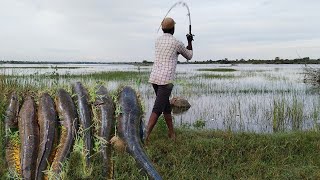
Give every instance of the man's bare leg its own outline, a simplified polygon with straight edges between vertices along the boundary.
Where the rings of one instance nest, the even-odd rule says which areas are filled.
[[[154,127],[157,122],[159,116],[154,112],[152,112],[149,119],[147,127],[146,138],[146,144],[148,143],[149,139],[149,137]]]
[[[174,141],[176,137],[175,134],[173,126],[172,116],[171,113],[169,114],[164,114],[164,116],[168,129],[169,133],[167,134],[169,134],[169,138],[173,139]]]

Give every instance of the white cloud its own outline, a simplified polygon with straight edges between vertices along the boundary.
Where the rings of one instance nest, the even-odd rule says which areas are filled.
[[[145,59],[153,60],[154,51],[154,39],[161,34],[156,32],[163,17],[172,4],[172,0],[154,1],[141,0],[137,1],[121,0],[116,1],[98,0],[89,1],[83,0],[59,0],[55,1],[43,0],[0,0],[0,59],[11,60],[94,60],[117,61],[141,61]],[[294,0],[241,0],[237,1],[227,0],[213,0],[192,1],[187,1],[190,7],[191,13],[193,33],[196,34],[194,44],[194,60],[201,60],[227,58],[233,59],[238,58],[274,58],[274,56],[280,56],[284,58],[295,58],[297,48],[305,56],[320,58],[320,26],[318,22],[320,15],[317,10],[320,6],[320,2],[315,0],[304,1]],[[184,7],[176,7],[169,15],[175,19],[177,24],[175,37],[185,42],[185,35],[188,31],[188,21]]]

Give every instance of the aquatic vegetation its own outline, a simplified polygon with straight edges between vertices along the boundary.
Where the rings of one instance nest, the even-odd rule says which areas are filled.
[[[296,96],[294,96],[292,102],[291,108],[288,110],[289,116],[290,120],[291,118],[292,126],[292,130],[300,130],[302,129],[303,121],[303,108],[304,110],[303,103],[301,102],[299,102]]]
[[[290,109],[295,95],[304,99],[298,101],[303,104],[303,116],[309,118],[303,118],[301,128],[304,129],[314,128],[313,124],[306,126],[312,118],[311,114],[313,106],[306,106],[306,102],[320,91],[313,91],[311,86],[303,84],[303,67],[294,68],[278,65],[267,65],[266,67],[259,65],[243,65],[233,66],[205,65],[192,67],[185,65],[180,66],[188,68],[178,68],[177,78],[175,81],[172,96],[178,96],[187,97],[192,100],[193,107],[188,110],[183,117],[187,123],[193,124],[200,116],[207,122],[205,128],[227,129],[222,123],[227,119],[232,118],[226,113],[234,108],[232,106],[234,99],[241,102],[241,107],[238,114],[242,116],[232,116],[234,122],[228,121],[228,126],[232,124],[234,130],[263,131],[269,132],[273,127],[273,123],[271,118],[265,116],[273,112],[273,101],[278,99],[282,96],[286,97],[285,109],[288,110],[287,116],[289,116],[289,107]],[[154,95],[153,89],[147,82],[150,68],[143,69],[133,66],[124,68],[120,71],[101,71],[93,72],[88,69],[81,68],[76,71],[84,73],[62,73],[58,70],[53,72],[24,75],[13,74],[2,79],[3,84],[14,87],[19,91],[27,91],[36,88],[41,90],[44,89],[51,91],[60,87],[69,88],[68,84],[81,81],[88,86],[94,87],[98,84],[105,85],[114,92],[119,86],[130,85],[137,88],[140,93],[146,116],[151,112]],[[259,101],[263,102],[259,105],[262,110],[258,110],[256,114],[248,113],[248,107],[253,107]],[[235,69],[236,71],[225,72],[213,71],[198,71],[198,69]],[[292,124],[292,118],[287,117],[287,124]],[[90,95],[95,96],[95,94],[92,90],[88,89]],[[183,115],[177,115],[177,120]],[[214,118],[218,113],[220,117]],[[206,99],[202,98],[198,100],[199,97],[206,97]],[[247,101],[247,98],[252,99],[252,101]],[[223,103],[223,108],[218,106]],[[316,102],[314,106],[319,105]],[[245,100],[246,104],[242,103]]]
[[[198,119],[200,120],[196,120],[193,124],[193,127],[197,129],[203,129],[205,127],[206,123],[207,122],[201,119]]]
[[[285,130],[286,122],[286,112],[287,114],[285,107],[285,100],[283,99],[279,99],[281,100],[274,100],[273,105],[273,130],[274,132],[283,131]]]
[[[200,77],[208,79],[220,79],[235,78],[235,75],[229,74],[203,74],[199,75]]]
[[[173,96],[179,96],[186,97],[192,106],[188,111],[183,114],[174,116],[174,120],[177,131],[177,142],[173,143],[167,140],[166,127],[164,120],[160,118],[156,128],[156,133],[151,137],[153,142],[145,151],[155,167],[164,179],[197,178],[209,179],[213,176],[222,179],[242,178],[263,179],[273,178],[286,179],[299,179],[303,178],[318,179],[319,166],[317,149],[318,145],[319,115],[320,103],[317,91],[312,91],[313,87],[303,83],[303,75],[299,69],[281,68],[254,66],[244,66],[232,66],[237,71],[223,72],[196,71],[199,66],[186,70],[182,69],[178,70],[178,78],[174,84]],[[9,101],[7,96],[14,90],[19,94],[24,95],[33,92],[38,95],[48,91],[52,97],[58,89],[62,87],[68,92],[72,92],[70,84],[81,80],[88,88],[91,103],[100,97],[96,94],[96,85],[102,85],[107,86],[111,97],[116,104],[115,115],[119,116],[124,109],[119,105],[118,86],[130,85],[138,89],[146,118],[151,110],[154,99],[154,91],[147,82],[149,69],[140,69],[139,73],[135,67],[120,73],[109,71],[103,73],[85,72],[84,68],[78,68],[80,73],[70,73],[64,74],[59,70],[49,73],[38,73],[30,75],[24,75],[12,74],[0,75],[0,88],[2,97],[0,101],[0,112],[5,112]],[[83,129],[79,129],[70,156],[62,163],[59,177],[64,179],[103,178],[103,159],[101,155],[108,142],[98,134],[93,135],[93,152],[91,156],[91,166],[86,165],[83,135]],[[115,152],[112,156],[112,170],[115,179],[146,179],[140,167],[136,167],[136,160],[128,154]],[[4,142],[4,116],[0,120],[0,155],[0,167],[4,167],[5,153]],[[20,176],[16,171],[8,172],[6,168],[0,168],[0,174],[7,178]],[[50,178],[58,177],[51,167],[43,172]],[[221,77],[214,78],[206,77],[205,74],[232,75],[227,78]],[[100,129],[101,125],[98,126],[98,120],[93,117],[94,126]],[[94,116],[98,115],[95,108],[100,108],[99,105],[93,109]],[[207,67],[203,68],[213,69],[218,67]],[[37,104],[40,99],[34,98]],[[11,132],[9,136],[15,137]],[[70,95],[75,98],[75,93]]]

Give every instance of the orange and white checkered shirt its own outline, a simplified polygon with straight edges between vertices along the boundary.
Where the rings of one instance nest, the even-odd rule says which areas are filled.
[[[164,33],[163,35],[159,37],[156,41],[155,48],[155,59],[150,76],[149,81],[151,83],[159,85],[165,85],[171,83],[175,79],[175,75],[176,67],[178,59],[178,55],[180,54],[188,60],[192,58],[193,54],[193,50],[188,50],[181,41],[179,41],[172,35],[168,33]]]

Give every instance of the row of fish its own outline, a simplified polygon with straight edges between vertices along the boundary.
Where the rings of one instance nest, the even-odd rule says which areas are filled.
[[[88,166],[91,162],[90,158],[92,154],[93,144],[93,133],[100,137],[105,142],[100,151],[103,159],[103,174],[106,179],[113,179],[111,152],[112,148],[109,140],[114,136],[115,116],[115,105],[106,88],[102,86],[98,87],[94,104],[97,110],[98,127],[97,131],[93,132],[93,114],[88,93],[81,83],[78,82],[73,85],[74,100],[65,89],[59,89],[54,100],[47,93],[43,93],[39,98],[37,107],[32,95],[25,97],[21,109],[17,94],[12,93],[8,108],[7,108],[5,121],[6,137],[6,158],[9,169],[14,169],[21,175],[23,179],[37,179],[41,180],[46,178],[46,170],[50,169],[51,172],[58,177],[62,170],[62,166],[72,150],[77,133],[81,129],[86,155],[85,159]],[[161,179],[161,178],[144,151],[141,141],[141,131],[142,113],[136,93],[132,88],[125,86],[120,92],[118,101],[120,106],[121,111],[117,120],[117,127],[120,138],[125,142],[127,152],[133,156],[140,169],[147,174],[150,179]],[[9,138],[9,134],[14,132],[18,128],[20,144],[18,148],[15,140]]]

